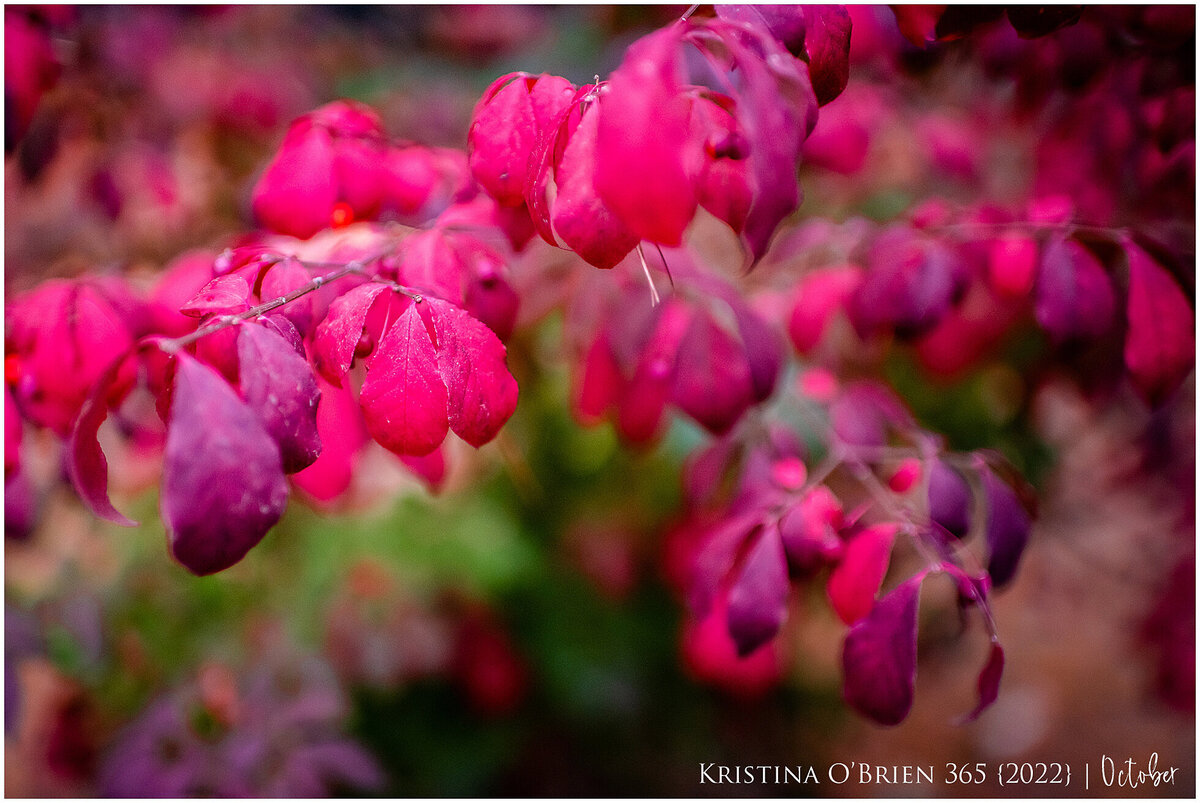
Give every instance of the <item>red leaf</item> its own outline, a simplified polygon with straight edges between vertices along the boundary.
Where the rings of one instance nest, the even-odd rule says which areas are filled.
[[[1111,328],[1116,306],[1115,294],[1110,280],[1102,265],[1091,252],[1077,242],[1059,237],[1047,243],[1043,251],[1035,292],[1035,312],[1038,323],[1056,341],[1061,342],[1073,338],[1092,338],[1100,336]]]
[[[259,296],[265,302],[280,298],[310,283],[313,277],[297,261],[288,259],[270,267],[262,278]],[[310,293],[288,303],[279,309],[278,313],[286,317],[303,336],[310,332],[313,322],[313,304],[314,294]]]
[[[214,370],[182,352],[176,355],[175,381],[164,458],[161,506],[173,556],[194,574],[205,575],[220,571],[240,561],[279,519],[287,503],[287,487],[277,446],[252,411]]]
[[[988,548],[988,571],[996,587],[1002,586],[1011,580],[1028,541],[1031,525],[1029,516],[1013,489],[990,470],[984,469],[982,473],[982,483],[987,505],[986,541]]]
[[[516,409],[519,387],[506,366],[506,348],[488,327],[458,307],[436,298],[427,298],[428,313],[432,320],[437,342],[437,365],[445,384],[448,396],[449,426],[459,437],[478,448],[492,439]]]
[[[847,702],[857,711],[883,725],[897,725],[908,715],[914,699],[916,671],[917,615],[920,585],[924,575],[919,575],[903,583],[883,597],[872,609],[849,630],[843,649],[844,696]]]
[[[835,611],[844,622],[852,625],[870,612],[887,571],[897,527],[891,524],[881,524],[866,528],[851,538],[845,547],[843,557],[831,574],[827,587],[828,596]]]
[[[630,45],[620,66],[615,70],[599,101],[595,156],[595,187],[601,199],[637,238],[677,247],[698,203],[685,165],[684,150],[689,131],[689,102],[682,93],[681,26],[668,26],[644,37]]]
[[[429,454],[444,441],[448,431],[447,412],[447,390],[440,373],[434,346],[415,304],[410,304],[397,321],[388,329],[369,362],[360,398],[368,432],[384,447],[398,454],[419,456]]]
[[[1180,286],[1165,269],[1133,242],[1125,242],[1125,248],[1129,261],[1129,291],[1127,309],[1128,326],[1124,351],[1125,362],[1133,382],[1139,393],[1153,406],[1161,405],[1193,370],[1195,359],[1194,312]]]
[[[240,367],[239,378],[242,393],[247,403],[279,446],[284,473],[291,474],[311,465],[321,452],[321,442],[317,432],[316,415],[320,392],[308,362],[279,333],[265,326],[248,323],[239,327],[237,346]]]
[[[530,84],[537,79],[525,73],[518,72],[502,76],[487,89],[475,109],[468,136],[469,164],[474,177],[491,196],[503,205],[521,205],[524,201],[523,191],[527,176],[527,165],[538,135],[530,94]]]
[[[753,401],[753,390],[749,364],[741,344],[705,314],[695,314],[679,346],[672,389],[672,399],[681,409],[714,434],[723,434],[733,426]]]
[[[334,168],[334,148],[330,132],[303,119],[292,125],[275,157],[267,167],[254,189],[252,203],[255,216],[263,226],[277,232],[304,239],[329,226],[332,210],[338,199]]]
[[[846,87],[849,76],[849,57],[852,22],[846,7],[839,5],[803,5],[806,29],[804,38],[813,89],[819,104],[823,106],[838,97]]]

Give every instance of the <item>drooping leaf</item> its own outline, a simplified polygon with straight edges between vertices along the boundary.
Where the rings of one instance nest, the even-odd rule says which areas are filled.
[[[873,447],[884,446],[891,431],[904,429],[912,425],[912,417],[894,393],[884,385],[868,381],[860,381],[845,388],[832,405],[830,411],[830,420],[833,431],[838,440],[847,445]]]
[[[262,278],[259,296],[265,302],[281,298],[311,282],[313,277],[297,261],[288,259],[270,267]],[[293,300],[279,309],[279,314],[288,318],[302,335],[307,335],[313,326],[313,293]]]
[[[267,167],[254,188],[252,203],[255,216],[261,225],[274,231],[304,239],[329,226],[331,211],[338,200],[336,178],[334,172],[334,145],[330,132],[303,119],[292,125],[275,157]]]
[[[978,718],[997,699],[1005,661],[1004,650],[998,642],[992,642],[988,658],[977,679],[978,700],[976,706],[964,717],[963,722],[969,722]]]
[[[849,76],[849,61],[852,21],[844,5],[803,5],[805,20],[804,46],[807,53],[810,77],[815,95],[819,104],[824,106],[839,96],[847,85]]]
[[[849,317],[860,337],[868,337],[889,327],[902,337],[915,337],[932,329],[949,309],[961,286],[962,267],[951,250],[935,240],[905,226],[897,225],[881,233],[871,249],[868,269],[848,305]]]
[[[1095,338],[1109,330],[1113,323],[1116,303],[1112,284],[1103,267],[1093,254],[1077,242],[1059,237],[1048,242],[1043,250],[1040,269],[1035,289],[1035,315],[1040,326],[1059,342],[1074,338]]]
[[[314,363],[323,378],[339,388],[343,378],[350,369],[371,308],[376,299],[388,286],[380,283],[368,283],[353,288],[333,301],[325,318],[317,327],[313,343]]]
[[[796,505],[789,509],[780,519],[780,531],[789,563],[797,572],[804,573],[812,572],[823,566],[837,562],[843,556],[843,543],[837,534],[842,522],[842,506],[830,490],[822,485],[814,488]]]
[[[1129,262],[1129,291],[1127,309],[1128,326],[1124,350],[1125,362],[1135,387],[1151,405],[1160,405],[1183,381],[1195,366],[1194,312],[1181,288],[1168,272],[1136,244],[1127,241],[1125,249]]]
[[[845,309],[847,301],[861,282],[862,270],[855,266],[849,265],[844,267],[833,267],[820,269],[804,274],[797,286],[793,309],[789,321],[788,332],[797,350],[803,354],[811,352],[822,340],[830,321],[837,312]]]
[[[895,725],[903,721],[911,709],[915,692],[917,631],[917,612],[922,574],[904,582],[880,599],[868,614],[851,627],[843,647],[844,698],[855,710],[883,725]]]
[[[688,142],[689,102],[682,92],[681,27],[669,25],[630,44],[621,65],[615,70],[599,101],[595,154],[595,188],[601,199],[637,238],[677,247],[698,203],[685,162],[684,143]]]
[[[507,349],[488,327],[457,306],[435,298],[427,298],[425,302],[437,340],[436,362],[447,391],[449,427],[461,438],[477,448],[493,439],[515,410],[518,398],[518,387],[506,364]]]
[[[447,391],[433,343],[415,304],[410,304],[401,316],[386,332],[369,360],[360,400],[368,432],[380,444],[397,454],[418,456],[429,454],[444,441],[449,429],[447,414]]]
[[[67,473],[78,495],[95,515],[122,526],[136,526],[136,522],[128,518],[115,509],[108,496],[108,464],[97,437],[101,425],[108,416],[108,398],[111,386],[117,378],[123,364],[129,356],[129,352],[119,357],[100,375],[85,401],[67,443],[66,462]]]
[[[773,394],[783,363],[784,342],[776,328],[770,325],[757,313],[744,304],[739,303],[732,305],[750,372],[752,397],[755,402],[763,402]]]
[[[981,472],[987,508],[986,541],[988,548],[988,570],[996,587],[1001,587],[1011,580],[1028,541],[1032,521],[1013,489],[990,470],[986,469]]]
[[[693,315],[687,331],[679,345],[671,397],[681,409],[714,434],[726,433],[751,404],[753,399],[752,379],[745,351],[735,339],[707,315],[701,313]]]
[[[841,561],[834,568],[827,585],[827,593],[834,610],[846,624],[853,624],[861,619],[871,611],[887,570],[897,530],[894,524],[879,524],[864,529],[849,539],[845,546]]]
[[[581,120],[570,136],[554,173],[557,192],[551,211],[553,230],[564,244],[593,266],[604,269],[613,268],[636,246],[639,238],[599,195],[596,188],[598,112],[594,102],[584,112]]]
[[[316,420],[320,391],[309,364],[284,337],[268,327],[248,323],[239,327],[237,346],[240,365],[239,377],[241,394],[279,446],[284,473],[292,474],[312,464],[320,454],[321,446]]]
[[[970,489],[966,480],[959,471],[940,459],[933,460],[929,468],[928,495],[929,514],[932,521],[957,538],[963,538],[970,529],[971,497]]]
[[[793,55],[799,57],[805,53],[807,22],[806,7],[799,5],[766,5],[716,4],[714,10],[719,18],[760,26],[768,31]]]
[[[217,372],[183,352],[176,355],[175,381],[164,458],[161,506],[172,555],[194,574],[203,575],[220,571],[239,562],[280,518],[287,503],[287,488],[278,447],[250,408]]]
[[[771,522],[763,527],[755,543],[746,555],[730,588],[728,608],[729,631],[737,647],[739,656],[745,657],[775,637],[785,618],[789,586],[786,557],[778,526]]]

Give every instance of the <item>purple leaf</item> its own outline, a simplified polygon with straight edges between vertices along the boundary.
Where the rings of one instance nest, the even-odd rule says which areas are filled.
[[[849,76],[849,59],[852,23],[850,16],[844,5],[803,5],[803,11],[807,30],[804,36],[804,46],[807,53],[811,82],[819,105],[823,106],[838,97],[846,87]]]
[[[275,329],[248,323],[240,326],[237,343],[240,387],[244,399],[279,446],[284,473],[290,474],[301,470],[312,464],[320,454],[321,444],[316,425],[316,415],[320,392],[308,362]]]
[[[1135,387],[1152,406],[1161,405],[1195,367],[1194,312],[1179,285],[1168,272],[1139,247],[1128,241],[1125,248],[1129,261],[1129,290],[1127,310],[1128,326],[1124,351],[1125,362]]]
[[[911,710],[915,692],[917,632],[917,612],[922,574],[905,581],[882,598],[869,613],[851,628],[846,638],[843,649],[844,697],[855,710],[883,725],[898,725]]]
[[[518,385],[506,366],[506,348],[488,327],[457,306],[435,298],[426,298],[422,306],[427,306],[437,341],[436,361],[447,392],[449,427],[461,438],[477,448],[493,439],[515,410],[518,399]]]
[[[681,409],[714,434],[725,434],[752,403],[753,391],[750,369],[745,352],[739,343],[705,314],[695,314],[679,346],[671,398]]]
[[[637,238],[677,247],[696,210],[697,200],[684,160],[689,128],[689,102],[682,92],[681,26],[667,26],[630,44],[621,65],[615,70],[599,101],[595,156],[595,187],[601,199]]]
[[[775,637],[786,616],[787,598],[789,589],[786,557],[778,526],[772,523],[765,526],[745,557],[730,589],[728,608],[729,631],[737,647],[739,657],[745,657]]]
[[[962,719],[962,724],[975,720],[980,714],[994,703],[997,698],[1005,661],[1004,650],[998,642],[992,642],[988,658],[978,677],[977,683],[978,695],[978,702],[974,709]]]
[[[183,352],[176,354],[175,381],[164,458],[161,507],[173,556],[194,574],[205,575],[220,571],[240,561],[279,519],[287,503],[287,485],[282,469],[279,448],[252,411],[217,372]]]
[[[929,471],[928,498],[929,514],[932,521],[959,539],[965,537],[970,527],[971,492],[966,480],[959,471],[941,459],[935,459],[930,466]]]
[[[720,522],[705,533],[695,559],[688,595],[688,601],[694,615],[699,619],[703,619],[711,609],[721,585],[734,563],[740,548],[746,539],[758,529],[759,516],[753,512],[736,516]]]
[[[342,379],[350,369],[372,305],[381,292],[387,289],[387,285],[379,283],[369,283],[355,287],[337,298],[331,303],[326,317],[317,327],[313,343],[315,365],[322,376],[333,385],[341,387]]]
[[[749,364],[753,401],[764,402],[774,391],[783,362],[784,344],[779,332],[765,321],[758,313],[743,304],[736,303],[732,305],[746,358]]]
[[[1093,254],[1078,242],[1059,237],[1047,243],[1043,251],[1035,292],[1035,314],[1039,325],[1058,343],[1074,338],[1095,338],[1109,330],[1113,323],[1115,310],[1115,297],[1112,284],[1103,267]]]
[[[714,6],[714,10],[719,18],[735,22],[740,22],[756,25],[768,31],[793,55],[799,57],[805,53],[805,45],[807,24],[806,7],[798,5],[761,5],[719,4]]]
[[[891,326],[900,337],[914,337],[932,329],[949,309],[961,286],[962,268],[953,252],[940,243],[905,226],[893,226],[880,234],[871,250],[868,269],[861,284],[850,300],[848,312],[858,334],[865,338]]]
[[[852,384],[839,396],[830,408],[830,420],[835,436],[844,444],[851,446],[877,447],[885,445],[890,430],[911,426],[912,418],[897,397],[885,386],[867,381]]]
[[[988,570],[997,588],[1006,584],[1012,577],[1029,538],[1031,523],[1029,516],[1013,489],[990,470],[984,469],[982,473],[983,488],[987,505],[986,541],[988,548]]]
[[[72,431],[67,445],[66,466],[69,477],[80,498],[95,515],[122,526],[136,526],[137,522],[126,517],[113,507],[107,492],[108,468],[107,461],[98,441],[98,431],[108,414],[108,395],[126,360],[134,352],[127,352],[112,362],[92,387]]]
[[[447,415],[447,390],[440,371],[434,345],[415,304],[410,304],[397,321],[388,329],[369,361],[360,401],[368,431],[377,442],[396,454],[417,456],[429,454],[445,440],[449,427]]]
[[[841,560],[833,570],[827,585],[827,593],[834,610],[845,623],[852,625],[870,612],[887,571],[897,528],[892,524],[879,524],[864,529],[850,539],[846,545]]]

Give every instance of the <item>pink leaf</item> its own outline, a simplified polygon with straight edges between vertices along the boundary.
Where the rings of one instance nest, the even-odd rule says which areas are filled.
[[[684,147],[688,139],[689,103],[682,93],[681,26],[667,26],[630,44],[620,67],[614,71],[605,91],[600,95],[596,150],[595,187],[601,199],[637,238],[677,247],[698,203],[685,164]]]
[[[387,285],[379,283],[369,283],[355,287],[333,301],[325,318],[317,327],[313,343],[314,363],[323,378],[336,386],[341,386],[342,379],[350,369],[372,305],[381,292],[387,289]]]
[[[279,519],[287,503],[287,486],[281,466],[279,448],[250,409],[215,371],[182,352],[176,355],[175,382],[164,457],[161,507],[173,556],[193,573],[201,576],[220,571],[240,561]]]
[[[476,448],[493,439],[516,409],[519,387],[506,366],[506,348],[489,328],[461,309],[437,298],[427,298],[428,314],[431,318],[437,341],[437,365],[446,386],[450,429]]]
[[[107,397],[125,362],[132,352],[127,352],[114,360],[96,382],[84,403],[67,444],[66,468],[74,488],[89,509],[99,517],[123,526],[136,526],[136,522],[126,517],[114,508],[108,496],[108,464],[97,438],[98,432],[108,413]]]
[[[331,502],[347,490],[352,482],[355,462],[363,446],[370,442],[370,437],[366,430],[360,406],[349,389],[332,386],[317,378],[320,395],[316,417],[317,433],[322,445],[321,453],[311,465],[291,477],[293,483],[312,498],[323,503]]]
[[[384,447],[400,455],[425,455],[437,448],[444,440],[448,432],[447,409],[447,390],[440,373],[434,346],[415,304],[411,304],[387,331],[370,359],[360,399],[368,432]]]
[[[593,103],[584,113],[579,125],[570,136],[555,172],[557,194],[552,207],[551,218],[554,232],[562,239],[563,243],[591,265],[605,269],[614,267],[636,246],[639,238],[598,195],[595,183],[597,164],[597,130],[599,115]]]
[[[474,112],[468,136],[469,165],[475,178],[487,193],[503,205],[514,206],[524,203],[523,189],[527,179],[529,158],[537,142],[538,132],[530,96],[530,86],[538,79],[525,73],[511,73],[496,80],[485,92]]]
[[[583,361],[577,396],[576,408],[581,419],[586,423],[592,423],[601,418],[619,399],[623,382],[606,335],[602,334],[591,344]]]
[[[259,296],[265,302],[280,298],[310,283],[313,277],[297,261],[288,259],[270,267],[262,278]],[[278,310],[279,314],[287,317],[302,335],[307,335],[313,327],[313,294],[309,294],[289,302]]]
[[[846,624],[853,624],[866,616],[871,609],[886,573],[897,529],[893,524],[881,524],[866,528],[850,539],[846,545],[843,556],[831,574],[827,587],[828,596],[835,611]]]
[[[843,544],[837,533],[842,523],[842,508],[840,502],[826,486],[816,486],[799,503],[788,510],[780,519],[780,532],[789,562],[799,573],[810,573],[826,565],[838,562],[843,553]]]
[[[957,538],[965,537],[970,527],[971,507],[971,492],[966,480],[959,471],[941,459],[934,459],[929,468],[928,495],[929,516],[932,522]]]
[[[239,376],[240,386],[244,399],[279,446],[284,473],[290,474],[310,466],[321,452],[321,442],[317,432],[316,416],[320,392],[308,362],[282,336],[268,327],[248,323],[239,327],[237,346],[240,367]]]
[[[1165,269],[1133,242],[1125,242],[1125,248],[1129,261],[1129,290],[1127,310],[1128,326],[1124,351],[1125,362],[1135,387],[1150,404],[1156,406],[1162,404],[1194,369],[1195,356],[1194,312],[1180,286]]]
[[[788,328],[791,339],[797,350],[803,354],[811,352],[822,340],[834,315],[845,308],[847,301],[861,282],[862,270],[854,266],[844,266],[819,269],[806,274],[801,279],[797,287],[794,305]]]
[[[917,612],[922,574],[896,587],[871,608],[869,613],[855,623],[847,635],[843,649],[844,694],[846,701],[857,711],[883,725],[898,725],[910,712],[915,693],[917,630]]]
[[[779,529],[776,525],[766,525],[745,557],[730,589],[728,608],[729,631],[735,642],[739,656],[745,657],[773,638],[778,632],[785,618],[789,585],[786,559]]]
[[[688,601],[693,614],[699,618],[704,618],[710,610],[721,589],[721,585],[732,568],[742,544],[758,529],[759,517],[754,513],[744,513],[720,522],[701,534],[688,588]]]
[[[231,314],[241,312],[249,308],[250,287],[245,278],[236,274],[215,277],[199,291],[197,295],[180,308],[180,312],[190,317],[201,318],[210,315]]]
[[[330,132],[303,119],[293,125],[285,137],[280,149],[255,186],[252,201],[255,217],[265,227],[277,232],[304,239],[329,226],[332,210],[339,198],[334,171],[334,147]]]

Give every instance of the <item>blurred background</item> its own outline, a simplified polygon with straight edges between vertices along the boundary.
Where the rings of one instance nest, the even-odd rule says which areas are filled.
[[[939,370],[899,349],[880,368],[923,423],[960,449],[999,448],[1039,490],[1040,515],[1016,582],[994,600],[1008,661],[998,702],[973,724],[953,724],[970,707],[987,637],[948,614],[922,619],[916,707],[903,725],[884,729],[854,717],[840,699],[841,626],[816,586],[795,596],[776,665],[731,667],[697,648],[664,568],[664,536],[681,517],[680,466],[705,436],[680,420],[654,449],[626,449],[608,423],[584,428],[571,416],[559,317],[528,308],[511,349],[521,369],[521,407],[496,444],[452,454],[452,473],[434,496],[374,443],[361,460],[350,493],[330,504],[294,496],[284,519],[242,563],[216,576],[196,579],[169,559],[156,511],[159,465],[132,448],[109,451],[118,495],[140,528],[116,529],[87,514],[62,479],[60,445],[52,433],[25,428],[21,488],[5,483],[5,793],[10,796],[140,795],[159,788],[182,794],[483,796],[770,795],[806,796],[1080,794],[1059,788],[842,786],[700,785],[699,764],[824,766],[853,761],[887,766],[1042,760],[1097,767],[1101,754],[1180,768],[1174,787],[1136,789],[1135,795],[1191,796],[1195,786],[1195,376],[1157,411],[1096,379],[1095,355],[1058,355],[1048,368],[1036,335],[1016,335],[962,369]],[[118,272],[148,286],[172,259],[195,248],[215,254],[250,226],[249,190],[293,118],[338,97],[371,103],[397,138],[462,149],[475,100],[496,77],[513,70],[557,73],[578,84],[614,69],[630,41],[680,15],[684,7],[6,7],[5,288],[8,299],[50,277]],[[1078,25],[1030,43],[1000,24],[924,50],[907,43],[887,8],[855,8],[850,88],[822,112],[807,151],[798,231],[819,236],[819,220],[894,219],[930,200],[1015,203],[1051,185],[1100,223],[1137,223],[1190,259],[1194,294],[1194,15],[1119,8],[1086,12]],[[1145,109],[1116,103],[1134,61],[1139,79],[1180,90],[1158,94],[1153,157],[1141,152]]]

